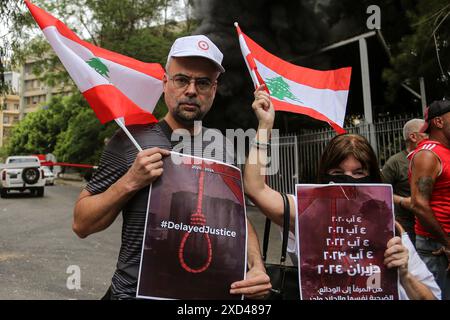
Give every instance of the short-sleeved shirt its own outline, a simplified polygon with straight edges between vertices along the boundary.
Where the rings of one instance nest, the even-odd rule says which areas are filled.
[[[382,169],[383,182],[387,183],[392,185],[394,194],[404,197],[411,197],[411,192],[408,177],[409,162],[407,158],[408,152],[404,150],[390,157]],[[414,234],[415,216],[412,212],[398,205],[395,205],[395,215],[396,219],[404,228],[409,233]]]
[[[145,224],[149,187],[145,187],[136,193],[125,205],[122,211],[123,221],[121,241],[122,241],[115,273],[112,279],[111,290],[113,299],[136,299],[137,282]],[[144,125],[137,125],[128,127],[129,131],[138,143],[144,150],[149,148],[156,147],[169,150],[175,148],[177,152],[198,156],[202,156],[202,151],[212,142],[200,140],[194,143],[194,139],[203,137],[208,130],[214,130],[214,136],[221,137],[222,151],[217,148],[211,152],[209,158],[230,164],[234,164],[234,152],[229,142],[218,130],[202,128],[202,135],[198,135],[192,139],[180,139],[183,141],[171,141],[172,130],[164,120],[156,124]],[[98,169],[86,188],[91,194],[98,194],[104,192],[127,172],[136,158],[138,151],[124,132],[120,129],[113,136],[106,147],[101,157]]]
[[[431,152],[438,158],[441,166],[441,170],[434,183],[430,201],[429,203],[435,217],[440,224],[443,230],[450,235],[450,149],[439,142],[427,139],[421,141],[413,152],[409,154],[408,159],[412,162],[416,154],[420,152]],[[435,238],[435,235],[430,233],[427,228],[422,225],[420,221],[416,218],[415,230],[416,234],[425,237]],[[411,177],[412,171],[410,166],[409,174]]]

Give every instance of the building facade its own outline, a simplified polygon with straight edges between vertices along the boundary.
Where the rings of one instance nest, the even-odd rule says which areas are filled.
[[[11,134],[12,128],[29,113],[34,112],[45,106],[54,95],[68,95],[72,93],[72,88],[61,85],[50,87],[43,82],[40,76],[35,75],[33,72],[35,65],[43,62],[37,60],[29,60],[20,68],[20,73],[16,72],[4,72],[5,80],[8,84],[10,92],[4,96],[0,96],[0,147],[4,146],[8,138]]]
[[[12,130],[13,126],[19,122],[20,113],[20,109],[19,104],[20,99],[18,95],[8,95],[10,94],[4,96],[0,96],[0,104],[1,108],[0,115],[0,147],[2,147],[10,135]]]
[[[2,147],[9,136],[10,136],[12,128],[19,121],[20,115],[20,99],[19,95],[20,87],[20,74],[16,72],[8,71],[4,73],[5,81],[9,89],[8,93],[4,95],[0,95],[0,147]]]
[[[20,84],[20,119],[23,119],[28,113],[37,111],[38,110],[49,102],[53,95],[57,95],[61,94],[66,95],[71,94],[72,88],[61,85],[57,85],[53,87],[50,87],[43,82],[40,76],[35,75],[33,72],[35,65],[42,62],[38,60],[29,60],[21,67]]]

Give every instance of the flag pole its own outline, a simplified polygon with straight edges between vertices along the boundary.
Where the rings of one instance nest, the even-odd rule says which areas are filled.
[[[134,138],[126,127],[123,121],[123,118],[116,118],[115,120],[116,122],[122,129],[138,150],[139,152],[144,150],[141,147]]]
[[[260,84],[255,71],[253,68],[251,71],[252,78],[253,76],[255,83],[256,81],[256,88],[260,87],[261,84]]]
[[[244,39],[241,39],[242,33],[240,29],[239,24],[236,22],[234,22],[234,25],[237,31],[239,39],[241,51],[245,58],[244,57],[245,62],[247,65],[250,72],[250,75],[257,89],[260,85],[260,83],[257,76],[254,68],[250,65],[249,65],[247,60],[246,53],[243,49],[245,48],[245,51],[249,51],[246,44]]]

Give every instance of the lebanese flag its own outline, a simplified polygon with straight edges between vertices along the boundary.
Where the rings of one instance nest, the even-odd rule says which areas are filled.
[[[275,110],[303,114],[328,123],[338,134],[346,132],[343,128],[351,75],[351,67],[327,71],[320,71],[294,65],[275,56],[265,50],[241,31],[237,23],[235,23],[243,56],[255,86],[265,83],[268,89]]]
[[[157,122],[156,118],[151,114],[163,91],[162,81],[164,74],[164,70],[160,64],[154,63],[145,63],[120,54],[103,49],[82,40],[62,22],[40,8],[25,0],[27,6],[30,12],[71,77],[94,111],[99,120],[103,123],[124,118],[127,125]]]

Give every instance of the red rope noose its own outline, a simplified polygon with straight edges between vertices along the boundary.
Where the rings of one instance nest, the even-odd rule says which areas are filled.
[[[195,269],[188,266],[184,258],[184,250],[186,242],[190,235],[190,233],[186,232],[183,237],[179,248],[178,255],[179,261],[183,269],[191,273],[199,273],[203,272],[208,269],[210,264],[212,260],[212,248],[211,241],[208,234],[206,233],[203,234],[207,242],[208,248],[208,255],[207,260],[203,266],[199,268]],[[206,218],[202,212],[202,205],[204,186],[204,166],[202,165],[199,176],[198,195],[197,208],[195,212],[191,214],[190,221],[191,226],[206,226]]]

